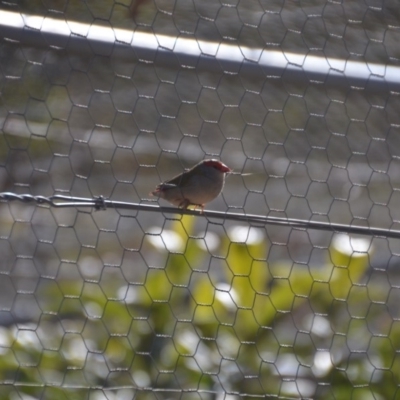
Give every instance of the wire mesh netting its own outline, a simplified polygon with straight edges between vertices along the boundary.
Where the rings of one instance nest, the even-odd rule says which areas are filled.
[[[241,398],[400,399],[400,259],[400,241],[389,234],[400,229],[400,115],[399,111],[400,9],[396,1],[318,1],[102,0],[12,0],[0,2],[0,192],[49,197],[57,195],[135,203],[137,207],[53,207],[50,201],[18,202],[4,195],[0,204],[0,399],[237,399]],[[206,158],[220,159],[236,172],[227,177],[223,194],[206,206],[206,213],[144,209],[148,205],[169,205],[147,195],[159,184]],[[246,215],[303,221],[305,225],[283,226],[246,220]],[[337,225],[365,228],[365,235],[343,234],[328,227]],[[325,223],[328,229],[314,230],[311,223]]]

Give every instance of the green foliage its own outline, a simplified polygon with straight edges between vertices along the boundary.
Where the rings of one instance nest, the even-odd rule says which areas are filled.
[[[239,240],[226,234],[212,251],[198,244],[206,238],[193,236],[195,218],[185,216],[174,221],[171,230],[179,240],[181,251],[167,251],[166,267],[153,265],[147,269],[142,283],[127,285],[126,281],[87,282],[77,279],[44,280],[36,293],[44,313],[39,326],[2,328],[2,356],[0,360],[0,378],[3,383],[18,383],[17,388],[9,387],[0,398],[8,398],[13,391],[41,398],[83,398],[94,386],[118,393],[117,387],[125,387],[138,398],[152,398],[150,388],[160,388],[160,398],[165,398],[161,390],[219,390],[221,384],[226,391],[262,397],[267,394],[279,397],[352,398],[396,398],[400,372],[397,351],[399,347],[400,327],[371,297],[379,299],[382,291],[372,283],[361,283],[368,266],[368,252],[350,251],[342,244],[351,239],[333,240],[326,263],[315,270],[306,265],[267,262],[268,249],[264,235],[250,236],[253,229],[241,228],[249,233]],[[305,385],[289,385],[288,380],[302,379]],[[150,245],[142,251],[163,251]],[[381,323],[388,326],[384,331],[380,328]]]

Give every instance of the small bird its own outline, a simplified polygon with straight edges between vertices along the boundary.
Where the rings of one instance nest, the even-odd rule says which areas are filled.
[[[225,181],[225,175],[234,172],[227,166],[221,162],[215,159],[206,159],[197,164],[190,169],[165,182],[158,185],[155,190],[149,194],[166,200],[178,207],[186,209],[190,205],[201,208],[201,214],[204,210],[205,204],[216,198],[222,191]]]

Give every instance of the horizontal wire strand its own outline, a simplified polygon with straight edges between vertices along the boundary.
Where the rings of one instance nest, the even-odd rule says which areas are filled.
[[[271,216],[215,211],[205,211],[201,213],[195,210],[146,204],[109,200],[100,196],[96,198],[86,198],[58,195],[48,197],[42,196],[36,196],[28,194],[17,194],[8,192],[0,193],[0,200],[4,202],[11,201],[20,201],[28,203],[33,202],[39,204],[46,204],[52,207],[60,208],[71,207],[92,207],[98,210],[109,208],[163,213],[168,214],[174,214],[198,216],[212,219],[227,220],[243,222],[250,224],[271,225],[303,229],[310,229],[351,234],[355,234],[388,238],[400,238],[400,231],[395,230],[371,227],[304,220]]]

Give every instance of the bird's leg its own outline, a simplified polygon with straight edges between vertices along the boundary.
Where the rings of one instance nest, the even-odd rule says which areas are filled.
[[[179,203],[178,207],[180,208],[187,209],[190,204],[189,200],[185,199],[184,199]]]
[[[192,204],[188,199],[184,199],[179,203],[178,207],[183,209],[187,209],[190,206],[194,206],[194,210],[196,210],[198,208],[200,208],[200,214],[203,214],[204,210],[205,204]]]

